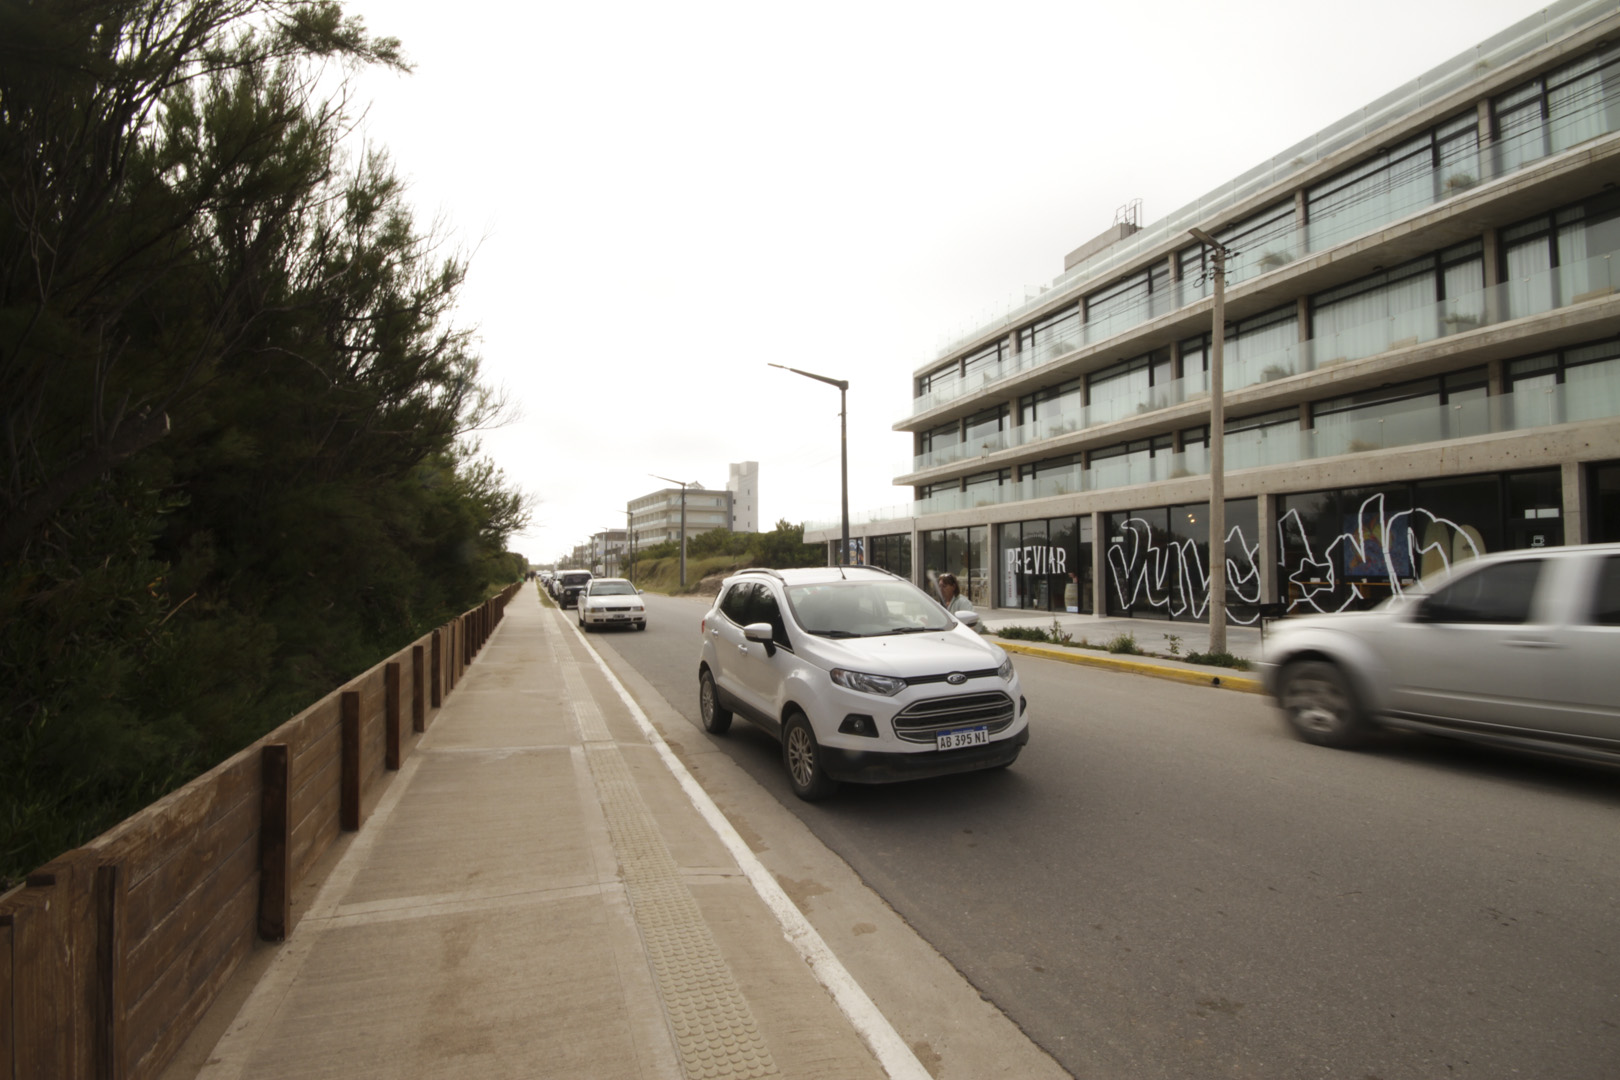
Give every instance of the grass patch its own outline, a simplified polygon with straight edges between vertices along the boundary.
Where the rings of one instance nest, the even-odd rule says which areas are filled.
[[[1185,658],[1188,662],[1207,666],[1214,666],[1240,670],[1248,670],[1252,667],[1250,661],[1244,658],[1235,656],[1227,652],[1212,652],[1204,653],[1194,652],[1188,654]]]
[[[700,558],[687,557],[687,585],[683,589],[680,584],[680,561],[678,556],[653,559],[637,558],[634,569],[636,587],[649,591],[669,595],[714,594],[713,582],[706,589],[704,579],[722,577],[752,564],[747,558],[734,555],[719,555]]]

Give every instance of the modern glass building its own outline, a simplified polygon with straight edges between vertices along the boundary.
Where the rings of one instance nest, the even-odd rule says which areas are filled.
[[[894,426],[913,435],[915,457],[895,482],[911,490],[911,502],[853,517],[852,533],[867,558],[927,584],[941,571],[955,572],[974,605],[1195,620],[1207,618],[1211,253],[1187,231],[1197,226],[1229,248],[1223,378],[1227,582],[1233,622],[1253,621],[1259,602],[1325,611],[1370,606],[1433,570],[1488,550],[1620,539],[1620,28],[1620,0],[1568,0],[1556,3],[1145,229],[1125,224],[1072,254],[1064,274],[1018,309],[964,337],[914,373],[912,410]],[[814,522],[806,539],[836,541],[838,522]]]

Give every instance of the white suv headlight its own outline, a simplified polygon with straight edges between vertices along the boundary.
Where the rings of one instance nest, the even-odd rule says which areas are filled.
[[[1003,662],[999,668],[997,674],[1005,681],[1010,681],[1013,676],[1013,664],[1009,655]]]
[[[835,667],[829,673],[833,682],[842,687],[856,691],[884,696],[892,696],[906,687],[906,680],[887,676],[857,672]]]

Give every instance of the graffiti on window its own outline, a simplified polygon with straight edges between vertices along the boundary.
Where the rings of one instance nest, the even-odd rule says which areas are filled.
[[[1207,616],[1209,578],[1202,551],[1194,539],[1170,539],[1144,519],[1131,517],[1120,525],[1121,538],[1108,547],[1109,580],[1122,611],[1144,606],[1165,612],[1174,618]],[[1241,528],[1233,527],[1227,534],[1228,551],[1235,544],[1243,553],[1240,559],[1227,556],[1226,565],[1229,604],[1254,606],[1260,599],[1260,575],[1258,563],[1258,542],[1250,544]],[[1251,624],[1259,615],[1240,606],[1227,614],[1230,621]]]
[[[1478,529],[1451,521],[1420,507],[1388,515],[1382,493],[1365,499],[1355,515],[1346,515],[1341,532],[1318,553],[1297,510],[1290,510],[1278,521],[1280,551],[1302,553],[1291,564],[1284,562],[1282,572],[1291,610],[1307,607],[1320,612],[1341,611],[1368,600],[1375,585],[1387,588],[1394,595],[1401,595],[1411,582],[1483,553],[1484,544]]]

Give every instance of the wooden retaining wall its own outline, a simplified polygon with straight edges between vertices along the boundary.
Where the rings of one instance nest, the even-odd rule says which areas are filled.
[[[147,1080],[163,1071],[257,939],[280,941],[292,930],[292,893],[342,832],[360,829],[387,773],[398,768],[414,734],[427,726],[497,625],[506,605],[521,586],[515,584],[340,687],[244,750],[88,843],[29,874],[24,885],[0,897],[0,1080]]]

